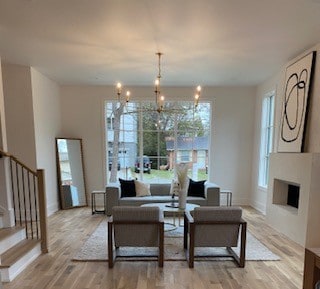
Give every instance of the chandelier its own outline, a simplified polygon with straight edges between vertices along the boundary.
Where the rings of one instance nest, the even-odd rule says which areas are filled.
[[[161,56],[164,54],[161,52],[157,52],[156,54],[158,58],[158,74],[154,83],[155,89],[154,91],[155,95],[155,102],[156,108],[155,108],[158,113],[161,113],[164,109],[164,104],[165,99],[164,95],[161,94],[160,83],[161,77]],[[122,90],[122,85],[119,81],[116,86],[116,90],[118,98],[118,102],[120,103],[127,104],[130,100],[130,91],[126,91],[126,94],[123,101],[121,96]],[[201,90],[201,86],[199,84],[196,88],[196,91],[194,97],[194,108],[197,108],[199,102]]]

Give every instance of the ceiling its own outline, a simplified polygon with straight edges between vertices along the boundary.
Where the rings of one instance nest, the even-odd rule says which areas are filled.
[[[157,59],[155,52],[162,51],[162,84],[169,86],[192,86],[199,84],[204,86],[257,85],[276,72],[291,59],[320,41],[320,0],[163,0],[159,1],[149,0],[0,0],[0,56],[3,62],[29,65],[61,84],[114,85],[118,80],[127,85],[152,85],[157,73]]]

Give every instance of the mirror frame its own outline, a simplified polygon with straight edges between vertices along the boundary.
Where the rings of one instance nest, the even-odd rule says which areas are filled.
[[[60,203],[60,207],[62,210],[67,209],[77,208],[84,207],[88,206],[88,200],[86,186],[85,170],[84,166],[83,151],[82,139],[80,138],[61,137],[57,137],[55,138],[56,156],[57,178],[58,182],[57,181],[58,187],[59,197]],[[64,196],[63,197],[62,182],[61,175],[60,162],[58,146],[58,140],[61,140],[59,139],[72,140],[78,140],[80,144],[80,154],[82,169],[83,182],[84,186],[85,204],[81,205],[71,206],[66,206]]]

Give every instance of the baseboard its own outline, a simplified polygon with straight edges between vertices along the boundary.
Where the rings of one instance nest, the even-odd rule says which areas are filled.
[[[250,203],[249,199],[245,198],[235,198],[233,195],[232,202],[232,206],[250,206]],[[223,205],[222,203],[221,205]]]
[[[266,204],[259,202],[253,201],[252,203],[252,200],[250,205],[255,209],[265,215],[266,215]]]
[[[48,206],[47,207],[47,216],[50,216],[56,212],[59,211],[59,205],[57,202]]]

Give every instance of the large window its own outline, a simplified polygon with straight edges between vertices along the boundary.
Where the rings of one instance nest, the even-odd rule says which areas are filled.
[[[268,184],[269,168],[269,158],[272,151],[273,137],[273,130],[274,108],[274,92],[273,92],[266,95],[263,100],[262,105],[261,133],[260,151],[259,174],[259,186],[266,188]]]
[[[189,163],[189,176],[195,180],[202,180],[207,179],[208,156],[209,152],[210,117],[211,107],[210,103],[199,103],[198,107],[194,109],[193,102],[165,103],[164,112],[158,113],[154,108],[154,104],[149,102],[129,103],[125,106],[118,103],[106,102],[105,107],[106,151],[107,182],[116,182],[118,178],[131,179],[135,178],[149,182],[171,182],[174,176],[174,170],[176,163]]]

